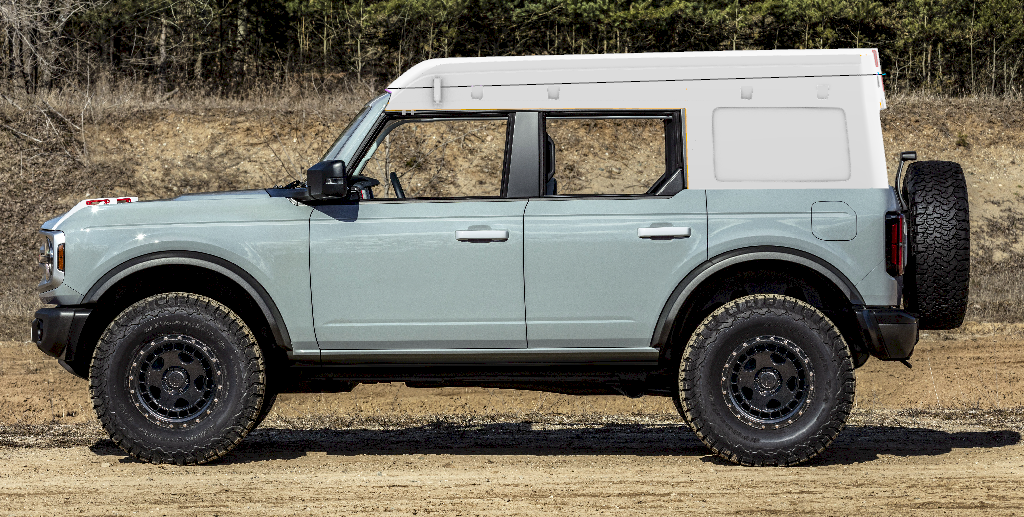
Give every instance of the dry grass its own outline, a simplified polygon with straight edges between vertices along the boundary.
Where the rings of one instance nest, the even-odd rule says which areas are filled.
[[[994,199],[990,203],[999,209],[996,215],[981,217],[978,225],[976,221],[974,235],[985,235],[973,243],[972,255],[971,304],[969,310],[970,317],[977,320],[1005,322],[1024,322],[1024,252],[1021,247],[1024,242],[1024,194],[1014,191],[1012,199]]]
[[[166,198],[190,192],[262,187],[294,180],[323,153],[355,112],[380,89],[368,84],[350,83],[325,87],[311,83],[257,89],[238,97],[226,98],[181,91],[169,97],[135,84],[115,86],[100,82],[87,93],[58,91],[37,100],[0,97],[0,199],[8,216],[0,219],[0,244],[7,252],[0,255],[0,339],[25,339],[31,313],[39,305],[33,289],[39,275],[34,265],[36,232],[40,224],[89,196],[138,195],[148,199]],[[890,98],[889,109],[881,113],[890,171],[895,171],[894,155],[900,150],[917,150],[921,159],[955,160],[965,165],[971,197],[973,253],[970,320],[1003,322],[1024,321],[1024,259],[1024,244],[1020,240],[1021,197],[1024,193],[1024,113],[1022,101],[993,98],[960,99],[918,95]],[[583,149],[592,155],[611,146],[599,140],[606,134],[598,130]],[[597,164],[614,172],[614,160]],[[572,158],[560,150],[560,158]]]

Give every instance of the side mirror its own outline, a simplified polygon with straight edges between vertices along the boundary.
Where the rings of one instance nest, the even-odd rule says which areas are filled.
[[[345,162],[340,160],[327,160],[315,164],[307,170],[307,195],[313,199],[320,199],[332,197],[346,197],[349,191],[345,171]]]

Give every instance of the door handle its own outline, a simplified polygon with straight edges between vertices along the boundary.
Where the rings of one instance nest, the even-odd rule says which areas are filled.
[[[649,227],[647,228],[638,228],[638,238],[687,238],[691,236],[691,227]]]
[[[464,242],[471,241],[507,241],[509,237],[509,233],[508,230],[460,230],[456,232],[456,240]]]

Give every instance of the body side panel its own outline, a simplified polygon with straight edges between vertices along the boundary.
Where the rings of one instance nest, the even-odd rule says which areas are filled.
[[[670,198],[643,197],[629,198],[532,198],[526,210],[524,226],[526,234],[525,253],[527,326],[529,348],[589,347],[648,347],[663,305],[681,278],[707,259],[706,198],[702,190],[685,190]],[[638,229],[680,227],[689,228],[689,237],[657,239],[638,237]]]
[[[523,295],[523,213],[528,200],[463,200],[443,201],[411,200],[407,201],[377,200],[351,204],[319,206],[312,214],[310,234],[311,272],[316,336],[322,349],[358,349],[367,350],[477,348],[526,348],[525,310]],[[507,231],[507,240],[458,241],[456,231]]]
[[[760,190],[708,190],[709,256],[716,256],[738,249],[759,246],[774,246],[796,250],[813,255],[833,266],[854,284],[861,295],[866,306],[895,306],[898,302],[899,291],[896,279],[884,273],[885,212],[893,208],[894,196],[891,189],[837,190],[794,190],[773,190],[770,197]],[[832,202],[843,201],[856,215],[856,233],[853,239],[840,241],[826,241],[815,236],[812,231],[811,209],[815,202]],[[873,270],[880,269],[884,275],[870,274]]]

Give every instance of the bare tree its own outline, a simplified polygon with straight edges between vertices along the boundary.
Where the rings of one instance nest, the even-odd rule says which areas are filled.
[[[68,21],[77,13],[104,5],[109,0],[0,0],[0,26],[10,42],[7,46],[4,61],[10,63],[10,68],[16,71],[12,79],[28,93],[35,93],[42,89],[52,88],[55,76],[61,68],[60,61],[68,49],[64,47],[63,30]]]

